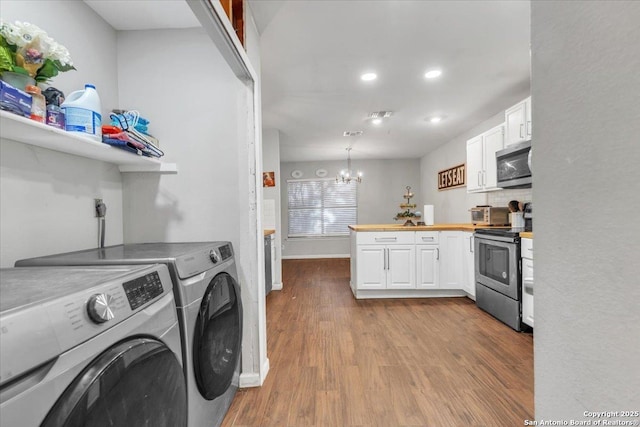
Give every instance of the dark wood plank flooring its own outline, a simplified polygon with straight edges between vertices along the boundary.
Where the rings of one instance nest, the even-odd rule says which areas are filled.
[[[267,330],[270,371],[262,387],[239,390],[225,419],[223,427],[258,426],[387,426],[520,426],[524,419],[533,419],[533,335],[515,332],[475,306],[474,302],[466,298],[355,300],[349,288],[349,259],[323,259],[318,260],[284,260],[283,265],[284,290],[270,293],[267,298]]]

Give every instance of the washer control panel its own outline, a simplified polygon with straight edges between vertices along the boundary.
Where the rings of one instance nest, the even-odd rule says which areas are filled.
[[[219,247],[220,254],[223,261],[227,259],[232,257],[233,253],[232,249],[230,244],[226,244]]]
[[[124,283],[123,286],[131,309],[134,310],[152,300],[163,293],[163,287],[158,272],[154,271],[145,275]]]

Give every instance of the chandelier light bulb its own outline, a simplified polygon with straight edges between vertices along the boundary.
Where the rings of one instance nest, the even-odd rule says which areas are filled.
[[[358,171],[354,174],[351,167],[351,160],[350,155],[351,147],[349,147],[346,149],[348,154],[347,166],[347,170],[341,170],[339,175],[336,176],[336,182],[350,183],[352,180],[360,183],[362,180],[362,172]]]

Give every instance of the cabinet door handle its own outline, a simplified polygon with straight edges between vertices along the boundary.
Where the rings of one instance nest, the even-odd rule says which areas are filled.
[[[475,237],[471,236],[469,240],[470,244],[470,252],[472,253],[474,252],[473,247],[473,238]]]
[[[439,260],[439,248],[436,248],[437,254],[437,258],[435,259]]]
[[[527,135],[531,136],[532,132],[531,125],[531,121],[527,121]]]
[[[397,237],[382,237],[380,238],[375,238],[375,241],[378,242],[393,242],[397,241]]]
[[[386,251],[387,255],[387,270],[390,270],[390,251],[387,247]]]
[[[387,248],[383,249],[383,270],[387,271],[387,256],[386,258]]]
[[[482,186],[481,179],[481,173],[483,172],[479,171],[478,172],[478,186],[480,187]]]
[[[485,186],[486,186],[486,171],[482,171],[482,185]]]
[[[434,237],[422,237],[422,241],[434,241]]]
[[[520,135],[519,133],[520,138],[524,138],[523,132],[525,124],[523,123],[521,124],[520,125]]]

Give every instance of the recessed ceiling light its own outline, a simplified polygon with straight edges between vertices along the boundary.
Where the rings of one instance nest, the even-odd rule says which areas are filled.
[[[442,72],[441,70],[437,69],[432,69],[434,70],[427,71],[424,76],[428,79],[432,79],[441,76]]]
[[[371,81],[376,79],[377,78],[377,74],[370,72],[371,73],[366,73],[361,75],[361,79],[364,81]]]
[[[380,125],[382,123],[382,119],[380,118],[376,118],[371,120],[372,124],[376,125]]]
[[[363,133],[363,131],[345,131],[343,134],[343,136],[361,136]]]
[[[439,123],[442,119],[442,118],[438,116],[435,116],[430,119],[431,124],[432,123]]]
[[[390,117],[393,113],[392,111],[376,111],[378,112],[373,112],[369,113],[368,117],[372,119],[379,118],[386,118]]]

